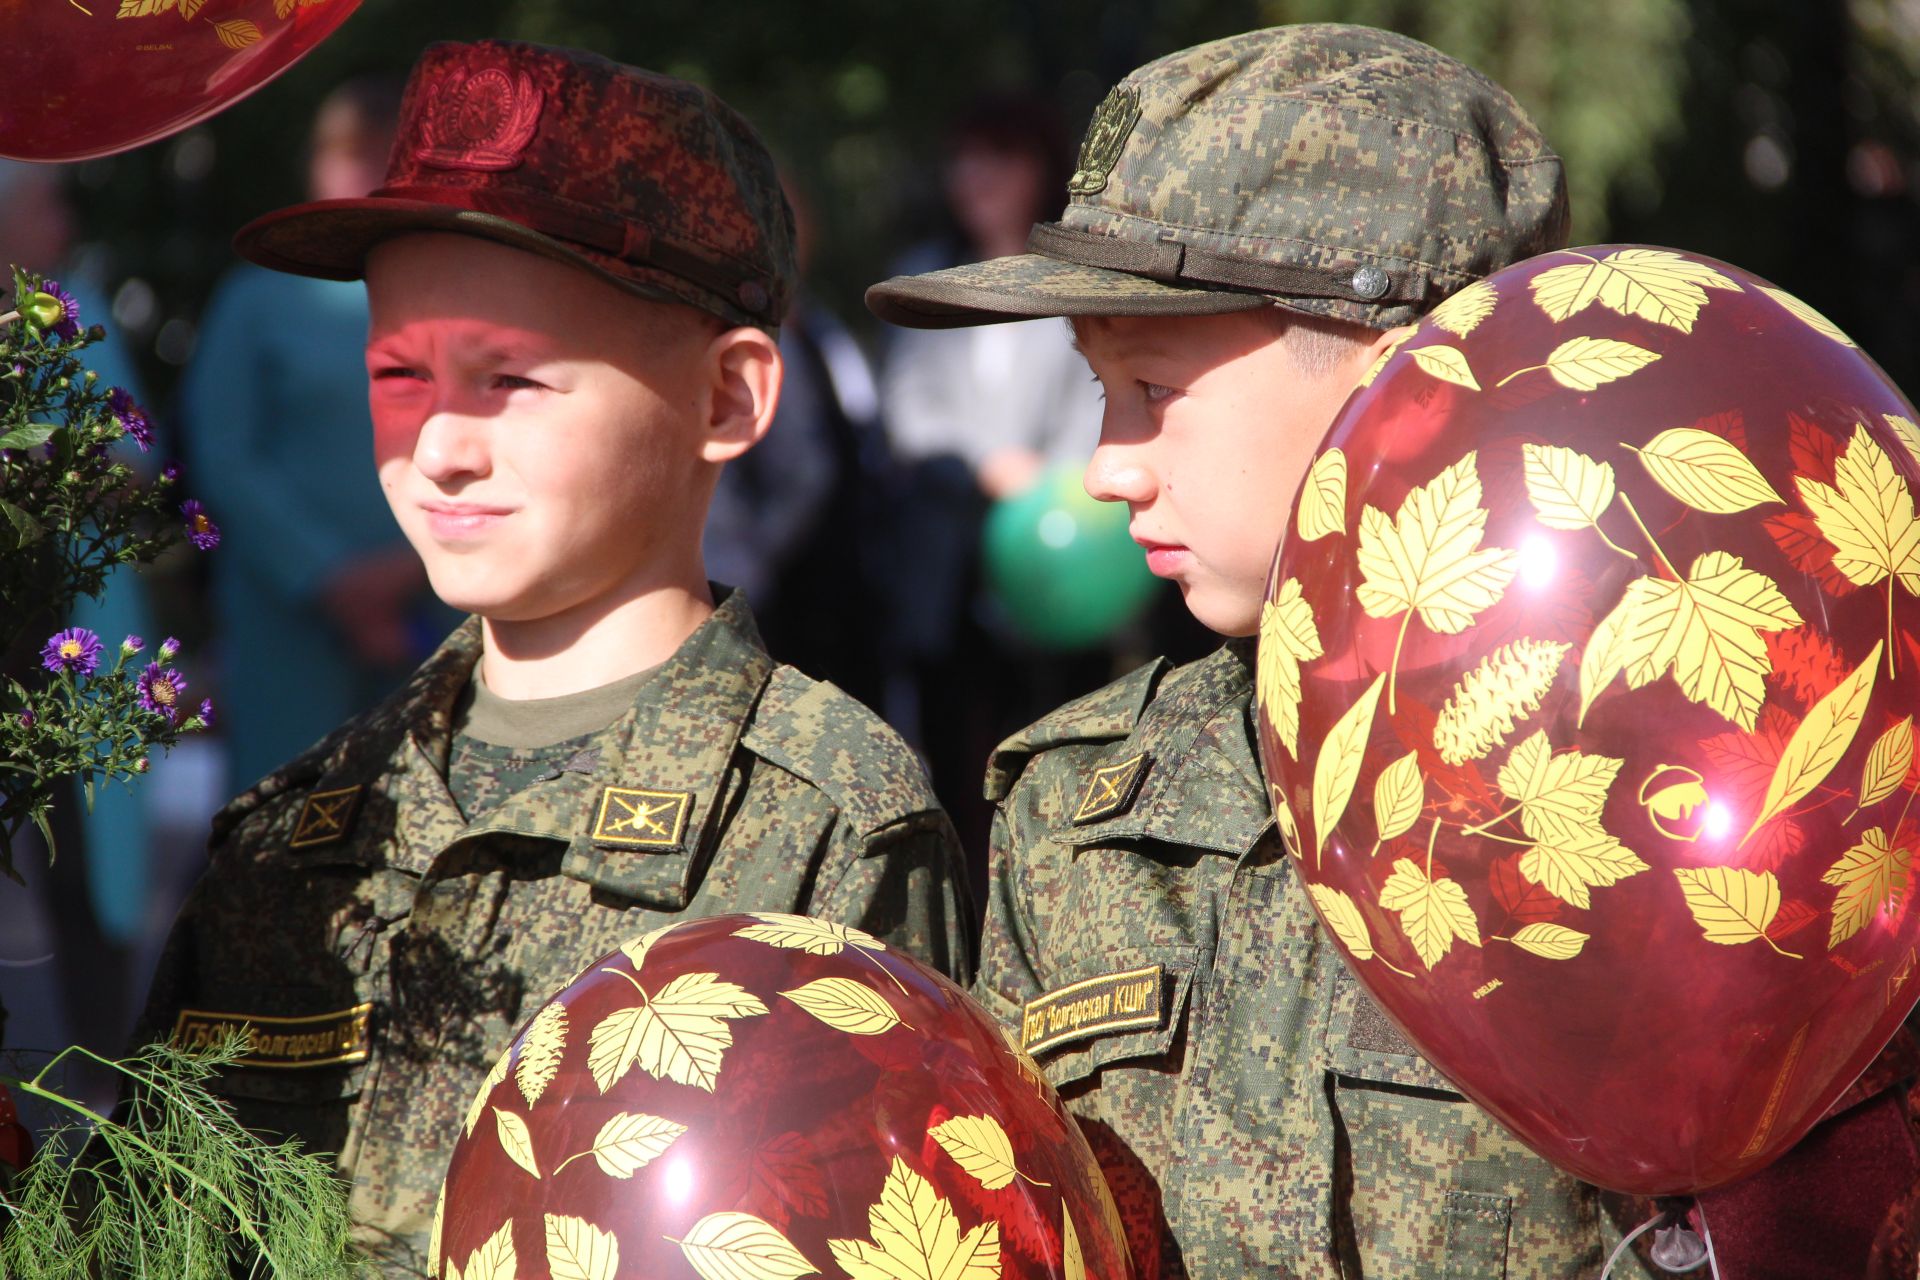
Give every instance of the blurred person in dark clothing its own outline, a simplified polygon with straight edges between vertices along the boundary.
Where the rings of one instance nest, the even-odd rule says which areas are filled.
[[[877,385],[868,358],[839,319],[805,293],[805,278],[818,230],[813,206],[789,171],[781,179],[795,217],[795,245],[802,289],[782,324],[778,340],[786,374],[773,426],[760,445],[722,470],[708,516],[702,550],[711,577],[741,587],[754,602],[757,622],[772,652],[877,708],[885,697],[879,637],[872,620],[873,601],[879,588],[877,547],[884,535],[887,448],[879,425]]]
[[[992,503],[1022,493],[1054,462],[1078,462],[1097,440],[1102,404],[1061,320],[1049,319],[996,326],[895,332],[885,353],[880,390],[886,437],[900,468],[886,597],[902,677],[884,704],[890,719],[926,752],[936,787],[971,853],[985,850],[989,809],[979,795],[978,774],[986,755],[1002,737],[1076,690],[1108,679],[1113,659],[1104,649],[1054,655],[1020,654],[1021,642],[998,625],[979,591],[981,526]],[[1024,94],[984,97],[961,115],[949,135],[941,183],[954,234],[916,247],[893,266],[896,274],[916,273],[1023,252],[1032,225],[1057,215],[1072,164],[1064,128],[1049,101]]]
[[[433,614],[420,561],[401,536],[362,452],[335,446],[370,438],[363,355],[368,310],[362,285],[289,276],[249,265],[231,271],[213,295],[181,394],[187,453],[200,487],[217,497],[227,539],[213,570],[214,611],[221,657],[223,726],[228,748],[228,792],[244,787],[397,685],[451,622],[451,615]],[[325,99],[314,121],[307,170],[308,194],[315,199],[364,196],[382,181],[399,104],[399,84],[374,78],[346,82]]]

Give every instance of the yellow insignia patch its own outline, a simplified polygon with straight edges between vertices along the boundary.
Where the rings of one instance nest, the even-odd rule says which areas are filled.
[[[1163,966],[1153,966],[1102,975],[1049,991],[1024,1005],[1020,1039],[1022,1050],[1038,1054],[1066,1042],[1121,1030],[1135,1030],[1158,1027],[1163,1017]]]
[[[361,1062],[369,1056],[369,1022],[372,1003],[364,1003],[339,1011],[299,1017],[284,1017],[181,1009],[171,1037],[174,1047],[190,1050],[205,1049],[231,1031],[244,1031],[250,1040],[247,1052],[238,1060],[240,1066],[277,1069],[302,1069]]]
[[[1150,764],[1150,758],[1144,752],[1125,761],[1100,768],[1092,774],[1072,822],[1078,825],[1099,820],[1125,812],[1132,804]]]
[[[690,815],[693,797],[691,792],[608,786],[603,791],[592,834],[594,843],[624,847],[659,849],[678,849],[682,844]]]
[[[308,794],[288,845],[292,848],[303,848],[333,843],[342,839],[349,833],[363,785],[352,786]]]

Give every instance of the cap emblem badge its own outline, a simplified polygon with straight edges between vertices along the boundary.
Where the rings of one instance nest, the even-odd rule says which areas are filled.
[[[1116,85],[1096,110],[1080,149],[1076,169],[1068,183],[1068,191],[1075,195],[1092,195],[1104,189],[1131,133],[1140,116],[1139,93],[1129,85]]]
[[[544,96],[525,72],[515,78],[502,69],[492,68],[464,76],[450,77],[435,84],[421,114],[416,159],[435,168],[498,171],[516,168],[537,127]]]

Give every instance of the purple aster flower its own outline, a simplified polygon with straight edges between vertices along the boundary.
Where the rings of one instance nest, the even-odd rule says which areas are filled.
[[[177,654],[181,647],[180,641],[174,637],[168,637],[162,642],[157,653],[158,660],[163,663],[171,661]]]
[[[196,713],[196,717],[201,723],[202,728],[211,728],[215,722],[215,712],[210,699],[203,699]]]
[[[186,681],[177,670],[163,667],[159,662],[150,663],[136,681],[139,705],[144,709],[173,723],[178,719],[181,696],[186,688]]]
[[[198,549],[203,551],[213,549],[220,541],[220,530],[206,514],[203,506],[198,500],[190,499],[181,504],[180,511],[185,520],[189,541]]]
[[[102,648],[100,638],[90,630],[77,627],[58,632],[48,640],[41,653],[43,668],[54,673],[73,673],[83,676],[91,676],[99,666]]]
[[[35,723],[35,718],[31,709],[24,709],[19,713],[18,720],[20,727],[24,729],[31,729]]]
[[[134,440],[143,453],[151,448],[154,437],[150,420],[140,407],[124,389],[114,386],[109,393],[110,410],[127,435]]]
[[[177,462],[169,461],[162,467],[159,477],[160,482],[166,484],[176,483],[180,475],[180,467]]]
[[[58,302],[61,310],[60,318],[48,327],[61,338],[71,340],[80,334],[78,302],[72,295],[61,288],[57,281],[49,279],[42,282],[40,292],[50,296]]]
[[[129,634],[122,641],[121,648],[124,653],[131,655],[140,651],[146,646],[143,638],[134,634]]]

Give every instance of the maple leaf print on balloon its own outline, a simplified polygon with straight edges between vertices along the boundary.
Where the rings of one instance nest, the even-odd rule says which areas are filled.
[[[1788,630],[1804,622],[1773,581],[1730,553],[1715,550],[1697,558],[1684,580],[1643,576],[1628,585],[1619,603],[1595,628],[1582,655],[1580,720],[1613,679],[1624,672],[1630,688],[1641,688],[1670,672],[1683,693],[1746,730],[1753,729],[1772,664],[1761,632]]]
[[[950,1204],[900,1157],[895,1155],[878,1202],[869,1208],[870,1241],[831,1239],[827,1242],[836,1262],[855,1280],[998,1280],[1001,1274],[999,1224],[991,1219],[962,1234]]]
[[[1889,677],[1894,674],[1892,603],[1893,579],[1910,594],[1920,595],[1920,526],[1910,489],[1888,455],[1860,424],[1835,461],[1835,483],[1832,487],[1805,476],[1795,476],[1795,485],[1821,533],[1836,548],[1832,566],[1858,586],[1871,586],[1885,581],[1887,630],[1885,648]]]
[[[630,982],[642,996],[643,1005],[607,1014],[589,1035],[589,1070],[602,1094],[637,1064],[655,1078],[665,1078],[713,1092],[725,1049],[733,1043],[727,1020],[766,1014],[766,1004],[734,983],[723,981],[715,973],[687,973],[674,978],[651,997],[636,981],[618,970],[604,969]]]
[[[1453,635],[1463,631],[1501,598],[1519,568],[1517,551],[1480,545],[1489,513],[1482,504],[1482,488],[1476,465],[1477,453],[1471,451],[1428,483],[1409,492],[1392,521],[1376,507],[1364,507],[1360,524],[1357,559],[1364,579],[1355,596],[1368,616],[1384,620],[1402,614],[1387,685],[1389,714],[1397,712],[1395,677],[1408,626],[1415,615],[1435,633]]]
[[[1598,259],[1571,249],[1562,252],[1585,260],[1545,271],[1528,282],[1536,302],[1553,321],[1563,321],[1596,301],[1621,315],[1647,320],[1687,333],[1709,300],[1707,289],[1741,292],[1740,285],[1719,271],[1669,250],[1629,247]]]

